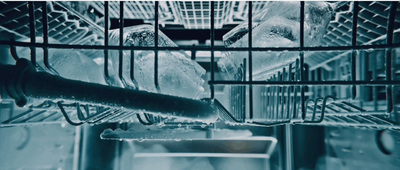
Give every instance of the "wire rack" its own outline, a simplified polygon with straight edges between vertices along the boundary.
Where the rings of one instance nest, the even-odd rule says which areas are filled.
[[[31,19],[35,19],[34,20],[33,24],[37,25],[35,30],[35,34],[39,36],[43,34],[42,19],[42,10],[40,2],[34,2],[33,13],[35,14],[35,18],[30,18],[29,13],[29,8],[27,2],[10,2],[2,1],[0,3],[1,33],[2,35],[13,34],[15,39],[26,39],[30,38],[30,26],[29,26]],[[56,10],[60,8],[56,3],[48,3],[47,7],[48,19],[48,36],[55,39],[61,43],[68,44],[75,43],[74,40],[79,40],[88,34],[92,34],[92,33],[87,26],[81,26],[81,25],[78,19],[70,19],[66,11]]]
[[[175,5],[177,9],[178,15],[175,17],[180,17],[183,22],[184,27],[188,29],[197,29],[202,28],[200,29],[210,28],[210,5],[211,5],[209,1],[184,1],[186,2],[175,1]],[[229,18],[233,15],[232,11],[232,2],[228,1],[219,1],[214,3],[215,7],[214,8],[216,16],[213,18],[215,19],[214,23],[214,27],[217,29],[222,27],[224,23]]]
[[[210,1],[163,1],[159,3],[159,23],[161,26],[170,25],[181,25],[186,29],[210,29]],[[241,1],[219,1],[214,3],[215,15],[215,22],[214,28],[219,29],[225,25],[234,24],[238,24],[246,20],[247,20],[248,8],[248,3]],[[154,23],[154,1],[135,1],[133,2],[125,2],[124,5],[125,8],[124,15],[126,19],[141,19],[148,23]],[[119,6],[118,2],[109,2],[110,8],[109,10],[110,14],[110,18],[119,18]],[[257,13],[264,7],[265,3],[264,1],[253,1],[253,13]],[[104,2],[93,2],[92,6],[102,14],[104,14]]]
[[[5,40],[0,41],[1,45],[32,47],[47,49],[57,48],[66,49],[104,50],[104,60],[108,62],[108,50],[152,50],[156,51],[171,50],[211,51],[210,62],[211,67],[210,90],[210,98],[215,99],[215,86],[230,86],[231,103],[228,107],[215,100],[214,104],[218,106],[221,118],[229,123],[236,123],[263,126],[291,123],[323,125],[346,126],[399,129],[399,84],[398,49],[400,45],[395,39],[398,35],[400,9],[397,2],[353,2],[345,3],[339,10],[331,23],[320,47],[304,47],[304,2],[301,2],[300,25],[300,47],[287,47],[272,48],[252,47],[252,30],[249,29],[249,47],[227,48],[214,46],[215,30],[220,18],[216,18],[216,12],[230,11],[226,7],[218,8],[218,4],[227,2],[209,2],[210,14],[210,39],[211,45],[207,47],[158,47],[158,32],[155,30],[155,47],[133,47],[108,45],[108,18],[113,14],[109,11],[112,6],[109,2],[104,2],[105,25],[104,30],[104,45],[62,44],[36,43],[32,41],[28,43]],[[40,123],[51,118],[52,122],[64,119],[75,126],[84,123],[94,124],[108,122],[133,121],[137,120],[144,124],[152,124],[162,119],[150,115],[87,104],[55,102],[49,102],[44,109],[33,107],[27,112],[11,116],[0,124],[3,126],[36,122]],[[277,71],[274,75],[263,80],[252,80],[252,53],[255,51],[263,52],[268,51],[285,51],[298,52],[299,56],[295,62]],[[214,67],[216,60],[214,55],[215,51],[243,51],[248,52],[248,57],[239,73],[241,78],[234,80],[216,80]],[[153,8],[154,12],[154,29],[158,31],[160,14],[160,3],[156,1]],[[34,23],[37,9],[33,2],[29,2],[27,19]],[[245,2],[247,6],[248,27],[252,26],[253,2]],[[119,2],[120,10],[119,20],[123,22],[127,7],[125,2]],[[41,3],[42,16],[48,16],[47,4]],[[381,61],[373,53],[379,49],[384,51]],[[31,38],[35,37],[33,24],[28,24]],[[366,87],[373,90],[369,97],[362,97],[363,92],[367,91]],[[64,117],[56,117],[54,107],[60,109]],[[44,29],[43,38],[49,37],[50,29]],[[47,25],[49,16],[41,20],[43,25]],[[108,65],[105,61],[104,70],[107,79]],[[363,70],[356,65],[372,66]],[[13,26],[3,30],[15,31]],[[155,53],[155,69],[157,66],[157,53]],[[370,72],[372,77],[362,78]],[[175,2],[186,6],[186,2]],[[380,64],[384,67],[379,67],[372,64]],[[372,58],[382,62],[373,62]],[[158,73],[156,69],[154,73],[157,78]],[[155,86],[159,82],[155,77]],[[369,59],[365,65],[365,58]],[[39,118],[42,114],[47,116]],[[26,32],[25,37],[30,35]]]
[[[131,1],[129,2],[125,2],[124,5],[124,9],[125,9],[123,14],[125,19],[141,19],[145,21],[145,22],[152,23],[154,22],[154,15],[155,17],[154,10],[155,6],[154,1]],[[160,12],[159,13],[158,19],[161,21],[168,21],[172,19],[172,14],[173,16],[171,9],[167,5],[168,2],[160,2],[158,7]],[[120,5],[119,3],[115,1],[116,2],[109,2],[109,17],[112,18],[119,18],[120,14],[119,9],[120,9]],[[104,14],[105,10],[104,9],[104,2],[96,1],[92,3],[93,7],[98,10],[101,14]]]

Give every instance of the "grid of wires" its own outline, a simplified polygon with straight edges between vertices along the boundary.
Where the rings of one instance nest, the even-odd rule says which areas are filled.
[[[183,24],[186,29],[210,29],[210,7],[211,3],[208,1],[175,1],[175,5],[179,14],[174,17],[180,17],[180,20],[183,21]],[[232,7],[233,2],[229,1],[218,1],[214,3],[215,7],[214,8],[214,12],[216,16],[214,16],[214,27],[217,29],[222,28],[223,24],[226,23],[227,19],[232,17],[233,13]]]
[[[46,51],[50,48],[75,49],[87,49],[104,50],[104,70],[106,79],[109,76],[108,71],[108,50],[119,50],[121,54],[123,50],[152,50],[155,52],[154,65],[154,84],[158,88],[158,51],[165,50],[180,50],[203,51],[210,51],[211,78],[209,82],[210,88],[210,98],[214,99],[215,95],[214,86],[218,85],[241,86],[246,86],[246,92],[241,95],[248,94],[249,109],[240,115],[239,122],[253,124],[264,125],[268,126],[278,123],[284,123],[293,122],[291,118],[299,118],[299,123],[319,123],[324,121],[325,110],[329,110],[332,112],[344,110],[351,112],[353,108],[358,112],[363,112],[362,108],[340,101],[336,101],[333,97],[327,96],[321,99],[306,99],[306,86],[386,86],[387,104],[387,108],[386,113],[393,113],[393,97],[392,95],[393,87],[399,85],[400,81],[392,78],[392,49],[400,47],[400,43],[394,43],[394,27],[398,2],[391,2],[388,8],[388,21],[386,35],[386,43],[371,45],[373,44],[358,45],[358,21],[359,15],[363,12],[360,7],[362,6],[361,2],[354,2],[352,6],[352,11],[351,44],[338,44],[338,46],[304,47],[304,2],[300,2],[300,47],[252,47],[252,29],[249,29],[248,38],[248,47],[233,48],[215,47],[214,42],[215,41],[216,15],[215,2],[210,2],[210,35],[211,45],[208,47],[158,47],[158,31],[155,31],[155,47],[133,47],[123,46],[123,37],[120,36],[120,46],[112,46],[108,44],[109,22],[110,6],[107,0],[104,4],[105,23],[104,34],[104,45],[85,45],[63,44],[50,44],[48,41],[49,34],[48,25],[48,14],[46,2],[42,2],[42,15],[43,35],[44,43],[35,43],[35,15],[33,2],[29,2],[29,8],[30,32],[31,42],[18,42],[6,40],[1,40],[0,44],[13,47],[18,46],[31,47],[32,51],[36,48],[42,48]],[[305,59],[304,52],[325,51],[334,51],[337,50],[351,50],[350,73],[350,80],[346,81],[339,80],[319,81],[308,81],[305,77]],[[271,118],[277,120],[262,122],[252,121],[255,117],[254,110],[254,98],[253,87],[258,85],[274,87],[277,94],[282,92],[283,87],[290,87],[298,90],[293,99],[297,99],[299,112],[294,112],[293,116],[285,116],[279,115]],[[252,51],[294,51],[299,53],[299,57],[297,61],[297,79],[284,79],[281,73],[277,72],[277,77],[271,81],[254,81],[252,77]],[[215,63],[214,51],[244,51],[248,52],[248,80],[216,80],[214,67]],[[386,51],[386,63],[385,80],[378,81],[356,80],[356,60],[357,50],[366,50],[368,49],[390,49]],[[159,1],[154,2],[154,30],[158,30],[159,26]],[[119,2],[120,10],[119,18],[120,20],[120,25],[123,25],[124,19],[125,2]],[[252,1],[248,2],[248,22],[249,28],[252,28]],[[120,56],[119,75],[122,75],[122,55]],[[284,95],[276,95],[277,101],[285,101]],[[389,127],[396,128],[398,124],[390,122]],[[44,62],[48,61],[48,53],[44,53]],[[35,64],[36,56],[32,54],[31,61]],[[124,29],[120,27],[120,35],[123,35]],[[265,112],[265,114],[277,114],[273,111],[270,113]],[[336,107],[327,107],[333,103]],[[381,123],[386,119],[378,119]],[[333,117],[327,121],[336,119]],[[235,115],[229,115],[231,118]],[[286,107],[282,104],[282,108]],[[367,122],[371,122],[370,118]]]

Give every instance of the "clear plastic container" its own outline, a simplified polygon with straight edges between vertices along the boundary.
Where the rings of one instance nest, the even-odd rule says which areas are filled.
[[[137,84],[130,80],[130,75],[131,51],[123,51],[123,75],[125,82],[113,82],[113,84],[119,84],[124,86],[128,86],[151,92],[155,92],[189,98],[197,98],[204,90],[203,86],[204,82],[203,78],[205,74],[205,70],[188,56],[184,52],[178,51],[158,51],[158,79],[160,91],[157,91],[154,81],[154,67],[155,55],[154,51],[135,50],[133,51],[134,59],[134,77],[137,83]],[[124,46],[130,46],[151,47],[155,45],[154,27],[150,25],[138,25],[124,28]],[[177,45],[164,34],[160,31],[158,31],[159,36],[158,45],[160,47],[176,47]],[[118,74],[119,60],[119,51],[113,49],[110,53],[110,60],[112,63],[112,69],[115,74]],[[110,30],[110,34],[109,45],[119,45],[119,29]],[[119,79],[115,79],[116,81],[120,81]]]
[[[286,2],[268,1],[262,12],[254,16],[252,26],[252,31],[253,47],[300,47],[300,2]],[[334,12],[335,5],[327,2],[305,2],[304,35],[304,46],[318,46],[326,31],[329,22]],[[294,61],[299,55],[283,51],[278,53],[270,52],[261,52],[253,53],[253,75],[268,75],[276,69]],[[248,22],[246,21],[235,28],[223,36],[224,44],[228,47],[248,47]],[[218,62],[219,69],[223,72],[227,72],[231,78],[236,74],[244,58],[247,58],[249,52],[228,52],[225,57]]]
[[[106,84],[103,74],[103,69],[95,62],[89,57],[82,53],[78,50],[70,49],[49,49],[48,54],[49,68],[46,68],[44,61],[44,52],[41,48],[36,48],[36,61],[41,70],[39,71],[46,71],[58,74],[62,77],[69,79],[101,84]],[[24,47],[17,47],[17,53],[18,57],[22,58],[31,59],[31,52],[30,48]],[[49,38],[49,43],[59,43],[56,39]],[[44,42],[42,37],[37,37],[36,42],[40,43]],[[26,39],[22,42],[30,42],[30,39]]]

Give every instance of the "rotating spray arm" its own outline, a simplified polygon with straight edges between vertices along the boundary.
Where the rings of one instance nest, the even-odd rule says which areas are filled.
[[[143,91],[126,89],[91,83],[67,79],[44,72],[37,72],[29,61],[25,59],[18,59],[16,66],[4,65],[0,65],[0,81],[8,95],[14,99],[17,105],[21,107],[26,105],[29,98],[35,98],[53,100],[69,100],[79,102],[131,110],[141,112],[146,112],[155,115],[181,119],[185,119],[206,122],[215,122],[218,117],[218,110],[213,104],[209,102],[173,96],[147,92]]]

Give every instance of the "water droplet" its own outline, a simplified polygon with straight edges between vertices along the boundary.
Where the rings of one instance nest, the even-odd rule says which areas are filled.
[[[162,128],[166,125],[162,122],[157,125],[159,128]]]
[[[366,49],[366,52],[370,53],[374,51],[374,49],[372,48],[368,48],[370,49]]]

